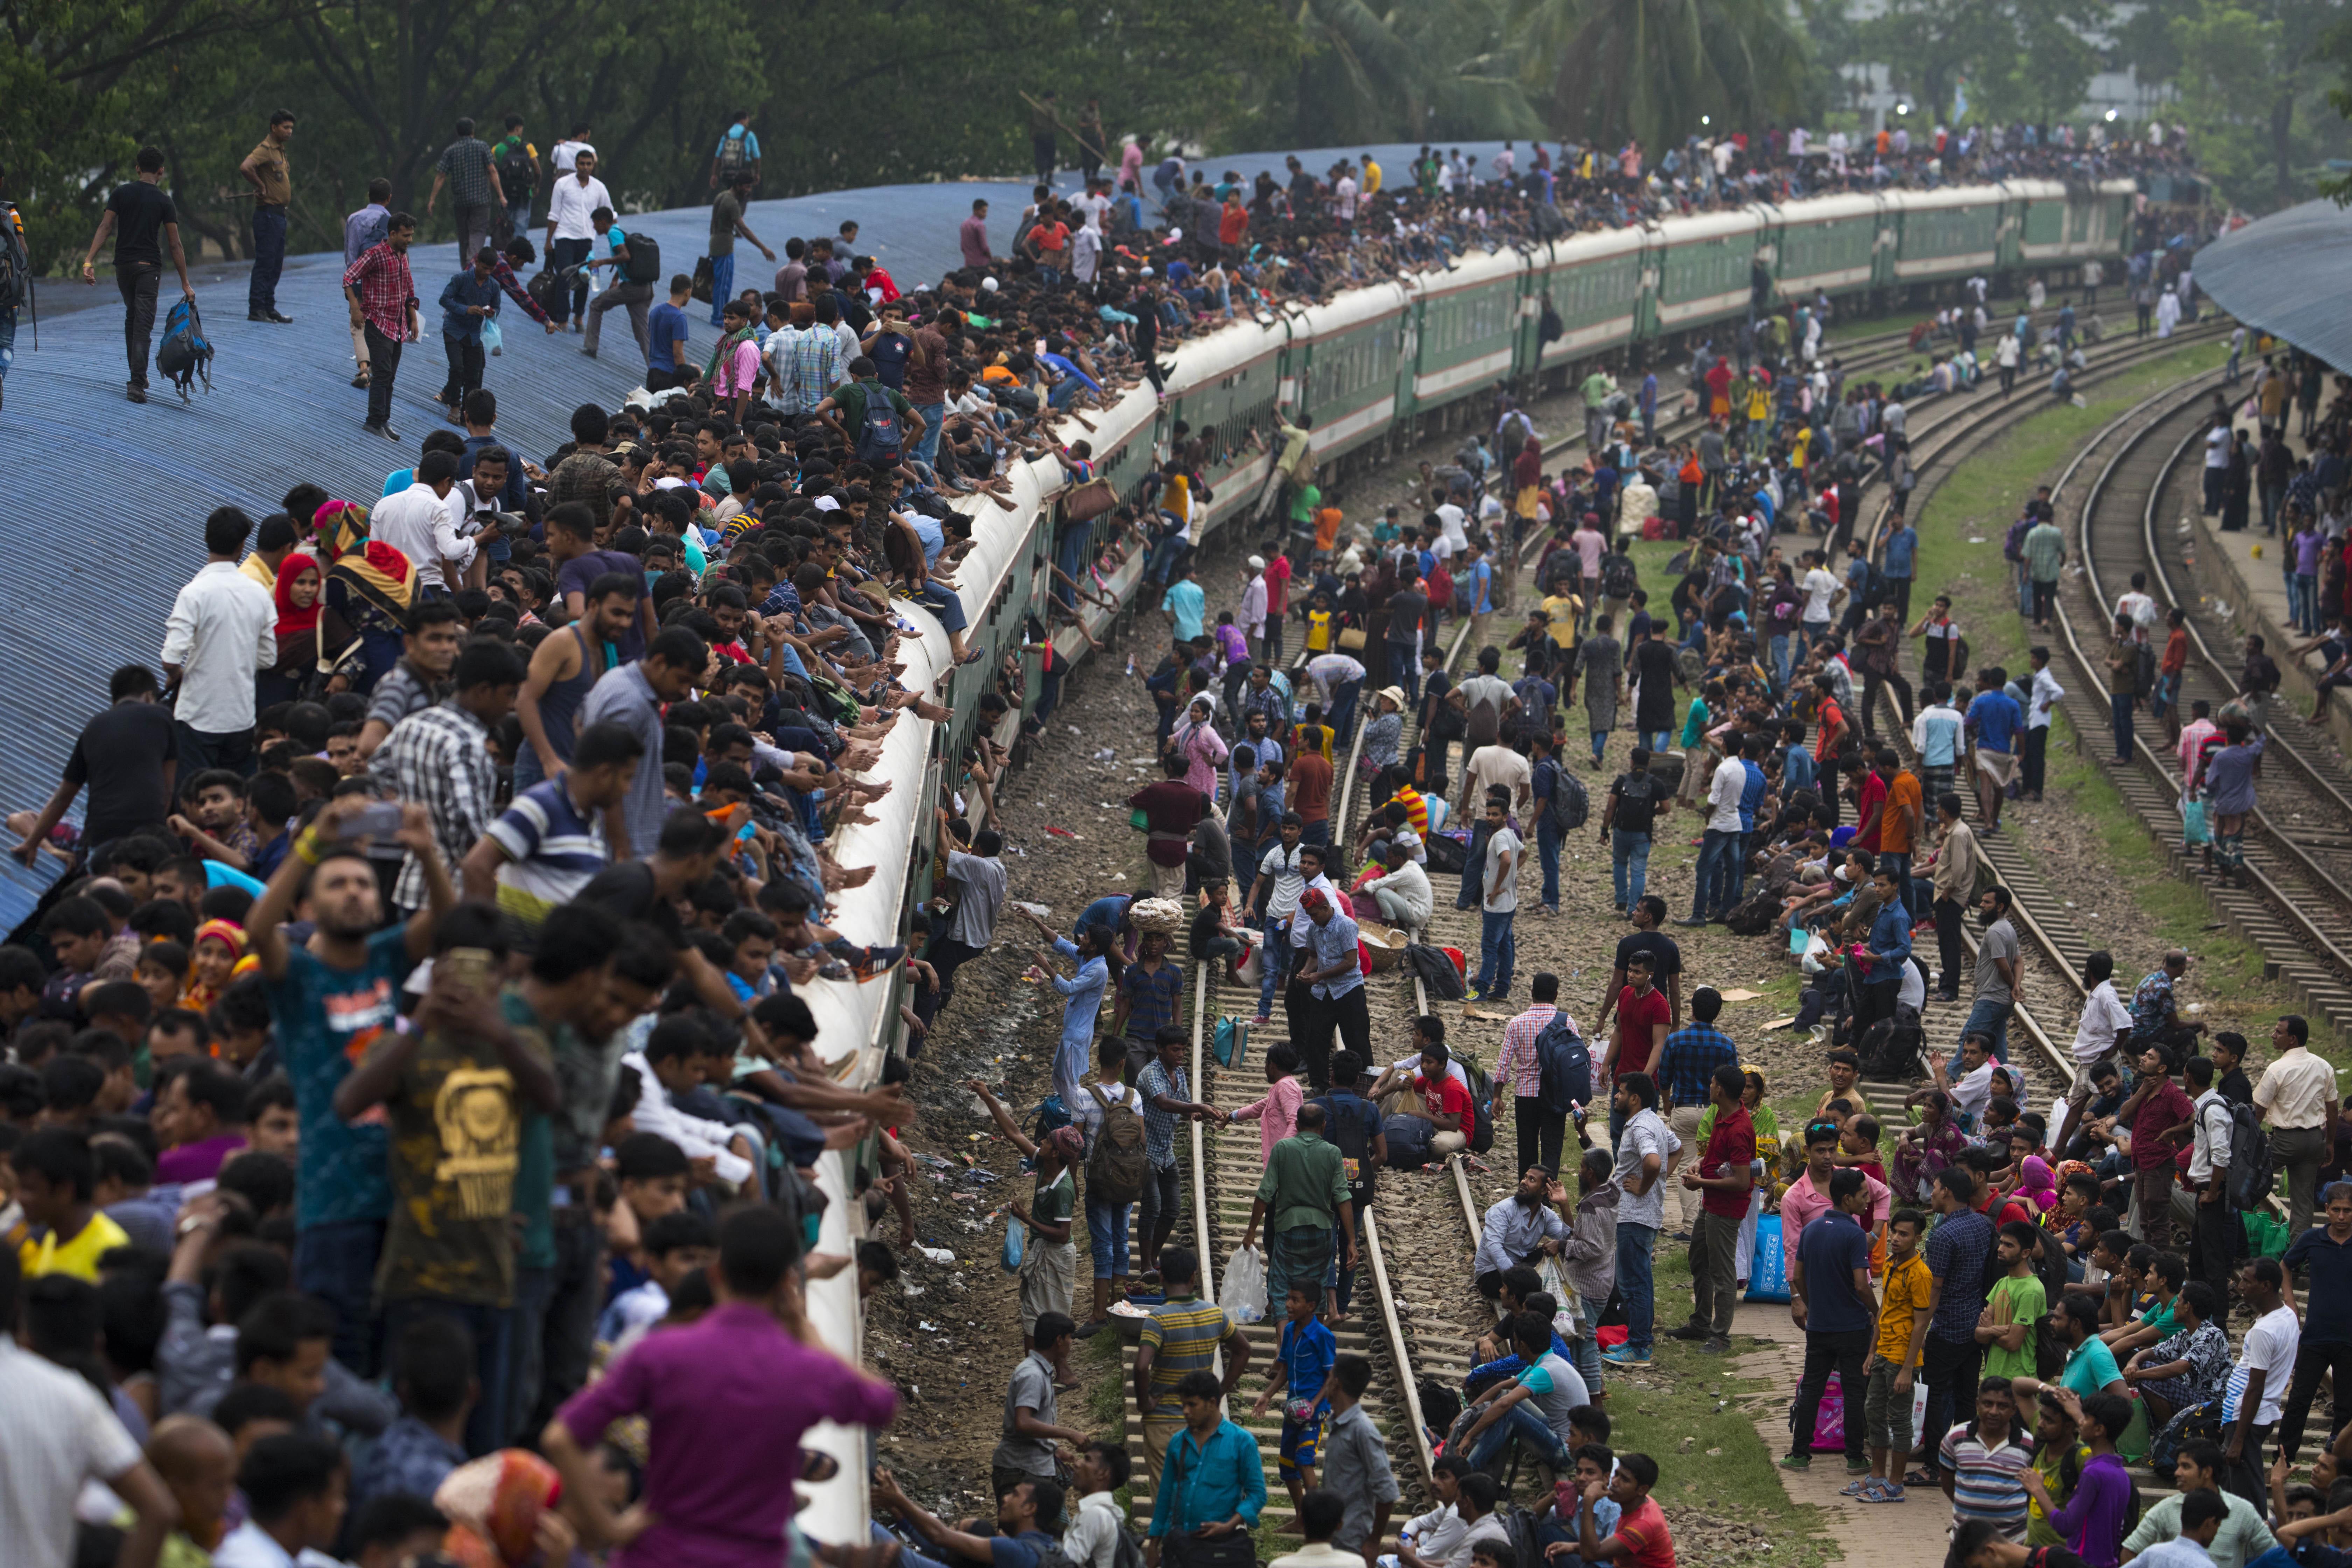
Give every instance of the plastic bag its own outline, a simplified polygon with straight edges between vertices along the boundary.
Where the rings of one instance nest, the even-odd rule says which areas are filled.
[[[1780,1215],[1774,1214],[1759,1215],[1758,1219],[1746,1300],[1786,1303],[1790,1300]]]
[[[1001,1267],[1006,1274],[1018,1274],[1022,1268],[1024,1252],[1024,1226],[1019,1219],[1008,1216],[1005,1236],[1001,1257]]]
[[[2210,844],[2211,838],[2206,804],[2200,799],[2191,798],[2183,802],[2181,808],[2184,825],[2183,843],[2186,847],[2197,847]]]
[[[499,356],[502,354],[502,333],[496,318],[492,317],[485,320],[482,331],[482,342],[486,356]]]
[[[1267,1309],[1267,1283],[1262,1254],[1256,1247],[1237,1247],[1228,1259],[1219,1302],[1238,1324],[1264,1321]]]
[[[1843,1451],[1846,1414],[1842,1381],[1838,1373],[1832,1372],[1829,1375],[1824,1393],[1818,1410],[1809,1447],[1810,1452],[1827,1453]]]

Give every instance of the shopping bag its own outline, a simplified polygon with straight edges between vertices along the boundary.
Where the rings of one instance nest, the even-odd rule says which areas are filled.
[[[1267,1284],[1263,1257],[1257,1247],[1237,1247],[1228,1259],[1219,1302],[1236,1323],[1252,1323],[1265,1321],[1267,1310]]]
[[[1811,1452],[1838,1452],[1843,1450],[1846,1415],[1843,1405],[1843,1392],[1840,1376],[1833,1371],[1830,1375],[1816,1417],[1810,1445]]]
[[[2183,802],[2181,807],[2184,825],[2183,841],[2186,847],[2200,847],[2211,843],[2211,837],[2206,805],[2201,799],[2190,798]]]
[[[502,332],[495,317],[485,320],[482,333],[482,341],[486,355],[494,357],[502,355]]]
[[[1019,1219],[1008,1216],[1006,1233],[1002,1251],[1001,1267],[1006,1274],[1018,1274],[1022,1268],[1024,1248],[1024,1226]]]
[[[1800,927],[1792,927],[1789,933],[1789,946],[1791,956],[1802,958],[1809,949],[1811,933]]]
[[[1759,1301],[1787,1303],[1790,1299],[1780,1215],[1759,1215],[1746,1300]]]

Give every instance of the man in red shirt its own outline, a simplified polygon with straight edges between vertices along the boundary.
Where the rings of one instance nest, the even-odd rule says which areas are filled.
[[[1289,808],[1298,813],[1304,825],[1302,842],[1316,845],[1330,844],[1330,804],[1334,780],[1333,763],[1321,754],[1322,735],[1318,727],[1300,725],[1297,732],[1297,753],[1289,764]],[[1267,631],[1270,637],[1274,623],[1270,617]]]
[[[1451,1073],[1447,1048],[1441,1043],[1424,1042],[1421,1051],[1421,1069],[1412,1085],[1421,1098],[1423,1116],[1435,1128],[1429,1145],[1432,1157],[1439,1160],[1465,1148],[1475,1112],[1469,1093],[1464,1083]]]
[[[2117,1113],[2117,1123],[2130,1127],[2136,1184],[2136,1207],[2142,1219],[2144,1242],[2159,1250],[2171,1249],[2175,1226],[2169,1203],[2179,1144],[2194,1133],[2193,1105],[2172,1078],[2179,1063],[2169,1047],[2152,1044],[2140,1053],[2137,1065],[2140,1076],[2133,1093]]]
[[[1857,791],[1857,830],[1853,841],[1853,847],[1867,851],[1875,857],[1882,849],[1881,832],[1888,790],[1887,781],[1857,752],[1849,758],[1846,770],[1851,783]]]
[[[1703,1342],[1703,1351],[1720,1354],[1729,1351],[1729,1331],[1736,1301],[1736,1256],[1738,1235],[1748,1211],[1757,1151],[1753,1123],[1741,1098],[1746,1080],[1739,1068],[1728,1062],[1716,1070],[1709,1084],[1716,1120],[1698,1163],[1682,1173],[1684,1187],[1702,1193],[1702,1212],[1694,1223],[1690,1256],[1696,1310],[1692,1320],[1669,1337]]]
[[[1617,1003],[1617,1030],[1605,1050],[1601,1067],[1604,1077],[1617,1079],[1632,1073],[1648,1071],[1663,1047],[1671,1021],[1671,1011],[1664,994],[1654,986],[1654,954],[1639,951],[1629,957],[1626,971],[1629,984],[1621,991]]]
[[[1264,634],[1263,661],[1271,668],[1279,668],[1282,661],[1282,629],[1287,608],[1287,588],[1293,574],[1290,563],[1278,541],[1270,541],[1262,546],[1260,553],[1268,562],[1263,573],[1266,595],[1266,622]]]
[[[1131,808],[1142,810],[1146,817],[1147,852],[1153,877],[1155,895],[1165,898],[1181,897],[1185,878],[1185,865],[1192,828],[1214,809],[1209,795],[1183,781],[1191,763],[1182,756],[1171,756],[1161,759],[1166,778],[1134,793],[1128,801]]]

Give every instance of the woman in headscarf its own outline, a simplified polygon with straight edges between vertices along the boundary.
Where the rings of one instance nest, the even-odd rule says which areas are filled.
[[[241,928],[230,921],[216,919],[205,922],[198,930],[193,945],[187,982],[177,1005],[203,1016],[226,987],[246,952],[246,935]]]
[[[369,517],[364,508],[330,500],[316,512],[316,554],[324,570],[320,658],[352,689],[366,691],[396,663],[402,649],[406,620],[418,595],[414,565],[403,552],[368,537]]]
[[[1071,1316],[1076,1267],[1072,1222],[1078,1209],[1075,1170],[1085,1157],[1086,1137],[1076,1126],[1064,1124],[1033,1142],[987,1085],[975,1078],[965,1086],[981,1099],[1004,1136],[1024,1157],[1034,1159],[1034,1197],[1026,1207],[1017,1197],[1007,1201],[1006,1212],[1027,1231],[1018,1269],[1021,1284],[1019,1303],[1024,1352],[1034,1349],[1034,1329],[1039,1316],[1048,1311]],[[1075,1386],[1064,1349],[1064,1359],[1055,1366],[1056,1386]]]
[[[1954,1163],[1968,1142],[1954,1116],[1949,1096],[1942,1089],[1921,1090],[1915,1098],[1920,1120],[1905,1132],[1897,1148],[1889,1183],[1896,1197],[1906,1204],[1919,1204],[1937,1173]]]
[[[2032,1205],[2036,1224],[2046,1224],[2047,1218],[2057,1207],[2058,1198],[2054,1175],[2049,1163],[2038,1155],[2028,1154],[2021,1163],[2018,1182],[2012,1190],[2014,1196]]]
[[[550,1462],[523,1449],[506,1449],[467,1462],[451,1470],[433,1494],[434,1506],[451,1521],[441,1552],[461,1568],[562,1568],[576,1559],[575,1532],[556,1510],[562,1489],[559,1475]]]
[[[257,701],[259,708],[299,699],[316,666],[323,576],[316,558],[299,552],[288,555],[280,564],[274,590],[277,610],[275,662],[257,676]]]
[[[1219,772],[1230,750],[1213,724],[1213,702],[1205,695],[1194,697],[1183,718],[1177,721],[1163,749],[1167,754],[1184,758],[1189,764],[1184,782],[1214,799],[1217,791]]]

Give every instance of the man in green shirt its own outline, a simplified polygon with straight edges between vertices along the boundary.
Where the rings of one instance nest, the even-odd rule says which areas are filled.
[[[1609,433],[1606,405],[1617,390],[1614,379],[1602,365],[1597,365],[1579,386],[1585,408],[1586,443],[1588,449],[1596,450],[1605,443]]]
[[[1989,1292],[1987,1315],[1975,1331],[1976,1340],[1986,1348],[1985,1376],[2006,1378],[2036,1374],[2035,1331],[2047,1308],[2045,1288],[2032,1268],[2032,1253],[2036,1240],[2035,1228],[2023,1221],[2012,1221],[2000,1227],[1997,1247],[2002,1272]]]
[[[2151,1505],[2121,1543],[2123,1552],[2135,1555],[2181,1535],[2181,1510],[2188,1495],[2201,1491],[2219,1491],[2228,1510],[2219,1530],[2206,1549],[2217,1568],[2241,1568],[2278,1544],[2260,1511],[2243,1498],[2221,1488],[2219,1475],[2224,1462],[2220,1444],[2200,1437],[2182,1444],[2174,1472],[2178,1491]]]
[[[2026,535],[2021,545],[2031,584],[2033,626],[2042,630],[2053,609],[2065,554],[2064,536],[2046,514]]]
[[[1276,1142],[1269,1155],[1241,1245],[1253,1247],[1260,1225],[1270,1217],[1269,1237],[1268,1300],[1281,1300],[1294,1279],[1320,1289],[1328,1269],[1335,1222],[1346,1236],[1344,1267],[1353,1270],[1358,1248],[1353,1212],[1340,1150],[1322,1137],[1325,1118],[1322,1105],[1311,1102],[1299,1108],[1295,1136]]]

